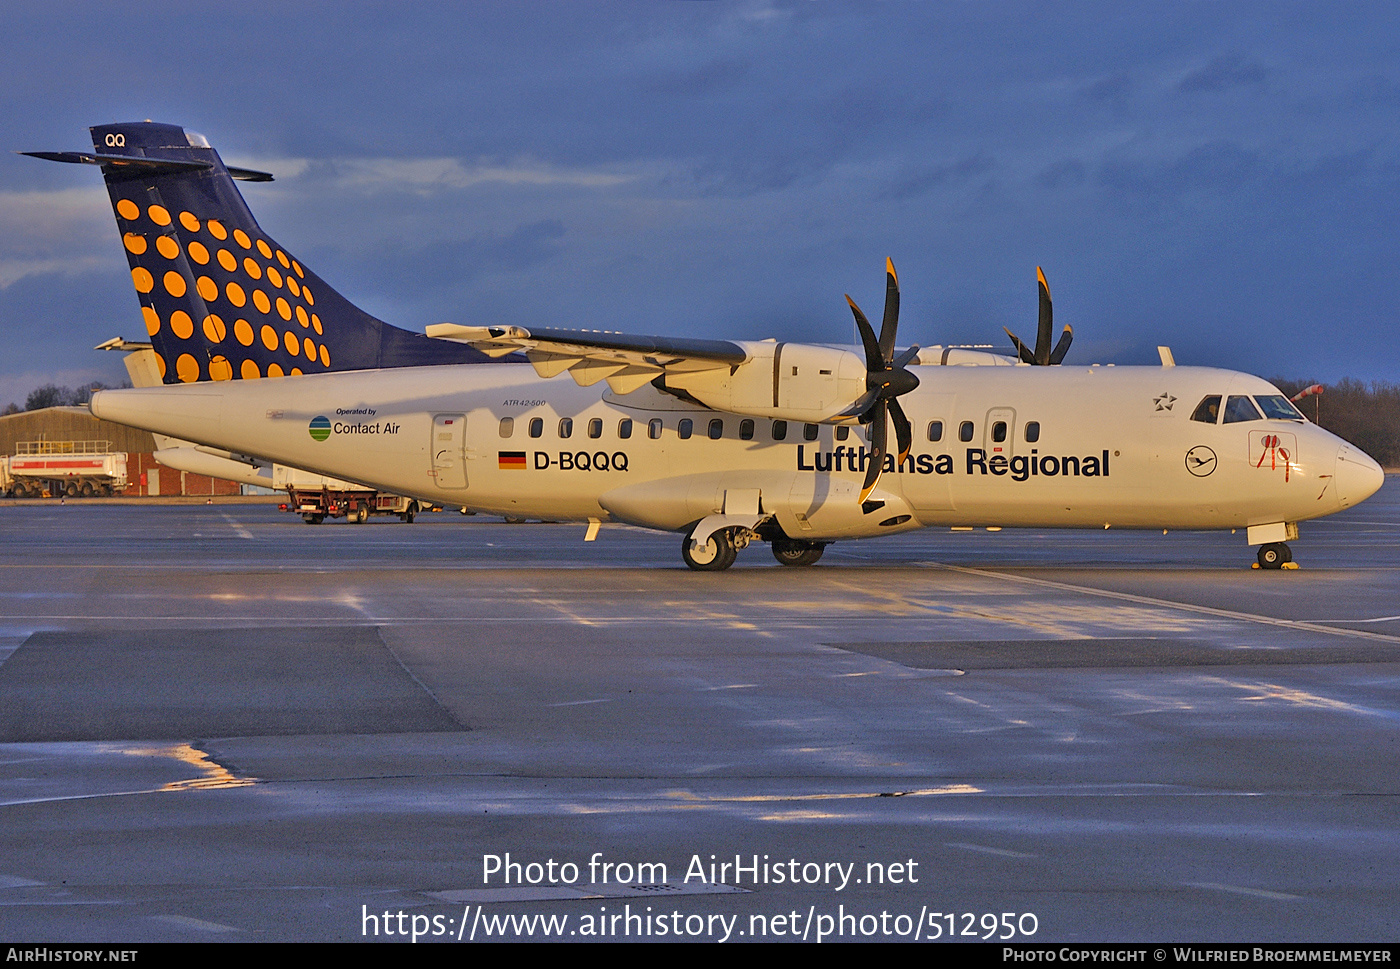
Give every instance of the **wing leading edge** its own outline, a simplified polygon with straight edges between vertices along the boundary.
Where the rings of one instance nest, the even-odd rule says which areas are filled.
[[[494,358],[522,351],[540,376],[546,379],[567,371],[580,386],[589,386],[605,379],[615,393],[626,394],[662,376],[735,369],[754,358],[742,345],[727,341],[668,337],[573,329],[508,326],[478,327],[444,323],[427,326],[426,333],[431,337],[465,343]]]

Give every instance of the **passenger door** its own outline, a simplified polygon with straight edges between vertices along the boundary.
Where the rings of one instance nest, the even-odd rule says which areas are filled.
[[[466,420],[464,414],[447,414],[434,416],[430,449],[433,476],[440,488],[467,488],[465,464],[465,432]]]

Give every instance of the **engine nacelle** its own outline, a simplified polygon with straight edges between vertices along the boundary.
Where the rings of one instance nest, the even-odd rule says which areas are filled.
[[[739,344],[749,355],[749,360],[730,369],[678,372],[672,370],[665,375],[665,387],[683,391],[711,408],[750,416],[813,423],[829,422],[851,414],[852,407],[867,394],[867,371],[864,358],[846,349],[798,343],[744,342]]]

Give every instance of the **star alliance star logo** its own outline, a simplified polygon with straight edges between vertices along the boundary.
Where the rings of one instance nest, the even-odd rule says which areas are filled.
[[[1164,411],[1171,411],[1174,403],[1177,399],[1165,391],[1162,395],[1154,398],[1155,410],[1159,412]]]

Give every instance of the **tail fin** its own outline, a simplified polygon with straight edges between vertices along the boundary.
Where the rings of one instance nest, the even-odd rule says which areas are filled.
[[[25,153],[50,160],[101,165],[162,379],[166,383],[255,378],[319,372],[493,361],[469,347],[396,328],[360,311],[261,231],[233,180],[271,181],[272,175],[226,166],[204,137],[174,125],[139,122],[91,127],[95,153],[61,152]]]

